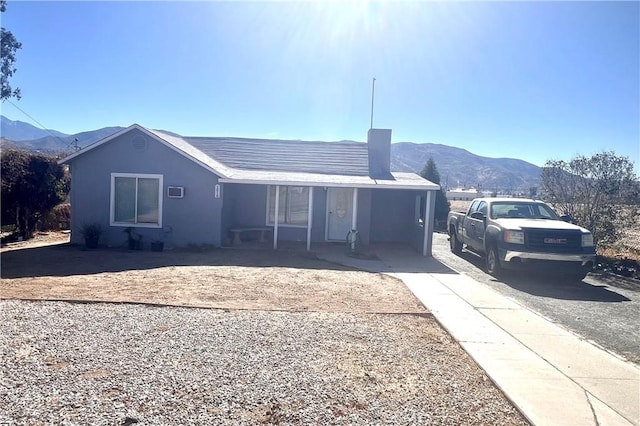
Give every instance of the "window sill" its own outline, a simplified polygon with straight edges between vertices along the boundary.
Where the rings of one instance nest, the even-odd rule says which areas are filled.
[[[162,228],[162,225],[160,224],[132,223],[112,222],[111,221],[110,226],[115,227],[122,227],[141,228]]]

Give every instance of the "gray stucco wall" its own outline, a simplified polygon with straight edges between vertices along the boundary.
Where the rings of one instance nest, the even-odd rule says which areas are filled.
[[[416,234],[415,201],[416,191],[381,189],[372,191],[371,206],[371,223],[370,238],[371,242],[407,242],[412,243]]]
[[[202,167],[151,137],[136,129],[132,130],[71,160],[70,167],[72,178],[71,192],[72,214],[72,243],[84,243],[80,230],[81,226],[86,223],[97,222],[101,224],[104,232],[100,240],[100,245],[115,246],[125,245],[127,237],[122,226],[110,226],[110,207],[111,173],[163,174],[163,208],[162,229],[136,228],[136,232],[143,236],[145,247],[153,240],[162,237],[167,245],[182,246],[190,244],[209,244],[217,246],[221,245],[221,216],[223,189],[220,198],[214,198],[214,188],[219,179],[212,172]],[[185,190],[184,199],[167,198],[166,190],[167,186],[183,186]]]

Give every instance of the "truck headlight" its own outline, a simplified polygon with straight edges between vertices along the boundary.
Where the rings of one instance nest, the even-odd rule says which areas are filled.
[[[594,243],[593,234],[589,233],[585,233],[587,234],[582,234],[582,247],[593,247],[594,245]]]
[[[524,232],[522,231],[508,231],[508,230],[504,232],[504,241],[508,243],[523,244],[524,244]]]

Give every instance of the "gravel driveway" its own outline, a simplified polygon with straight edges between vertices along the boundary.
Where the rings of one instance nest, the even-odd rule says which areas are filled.
[[[439,326],[432,316],[399,281],[376,274],[350,270],[313,259],[281,253],[185,253],[169,254],[104,252],[74,252],[72,247],[39,248],[3,254],[0,291],[0,424],[150,424],[410,424],[525,425],[526,421],[459,346]],[[150,284],[158,281],[173,299],[173,305],[206,303],[209,308],[182,307],[135,303],[102,303],[101,298],[138,302],[146,297],[157,303]],[[23,290],[29,299],[59,298],[71,301],[18,300]],[[225,256],[242,258],[231,266]],[[137,269],[131,269],[122,262],[135,262]],[[99,258],[99,263],[89,263],[91,256]],[[60,258],[68,261],[57,268]],[[301,299],[306,309],[298,309]]]
[[[128,417],[144,424],[398,424],[527,424],[460,348],[437,326],[428,314],[370,314],[233,311],[118,304],[50,302],[1,301],[0,306],[0,355],[4,361],[0,373],[0,424],[123,424]]]

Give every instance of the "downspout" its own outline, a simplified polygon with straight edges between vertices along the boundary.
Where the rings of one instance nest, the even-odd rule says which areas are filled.
[[[352,205],[353,203],[352,214],[352,225],[351,229],[356,231],[357,227],[357,204],[358,188],[354,188],[353,193],[353,198]]]
[[[275,207],[274,228],[273,248],[277,250],[278,231],[279,209],[279,185],[276,185]]]
[[[307,235],[307,251],[311,251],[311,238],[312,220],[313,216],[312,212],[313,208],[313,193],[314,187],[309,187],[309,197],[308,212]]]

